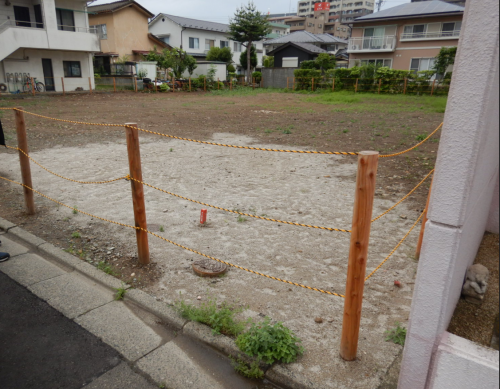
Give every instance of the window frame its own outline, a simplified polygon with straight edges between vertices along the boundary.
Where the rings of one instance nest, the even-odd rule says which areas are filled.
[[[221,49],[226,47],[230,47],[230,43],[229,40],[220,40],[220,41],[219,45]]]
[[[83,76],[82,74],[81,61],[63,61],[63,64],[64,78],[82,78]],[[74,73],[72,72],[73,66],[76,64],[78,64],[79,73],[81,74],[77,75],[72,75],[74,74],[69,75],[67,74],[67,70],[71,70],[71,73]]]
[[[415,73],[422,71],[421,68],[422,60],[426,60],[429,61],[428,64],[428,68],[425,70],[429,70],[432,69],[432,65],[434,65],[435,61],[435,57],[412,57],[410,60],[410,65],[409,70]],[[416,71],[414,67],[412,67],[413,61],[417,60],[419,61],[418,68]],[[431,66],[431,62],[434,61],[434,62]]]
[[[89,26],[90,30],[95,29],[96,33],[98,36],[100,40],[106,40],[108,39],[107,32],[107,25],[105,24],[101,24],[99,25],[95,25]],[[106,32],[104,34],[103,30],[104,31]],[[104,25],[104,29],[103,28]]]
[[[190,37],[189,36],[188,43],[189,49],[199,49],[199,42],[200,38]]]
[[[209,50],[213,47],[215,47],[216,41],[215,39],[205,39],[205,50]],[[214,42],[212,44],[212,46],[210,46],[210,42]]]
[[[77,32],[76,31],[75,20],[74,15],[74,11],[65,9],[57,8],[56,9],[56,14],[57,24],[58,30],[63,31]],[[66,16],[71,15],[72,23],[72,25],[67,25],[63,24],[63,13],[67,14],[66,15]]]

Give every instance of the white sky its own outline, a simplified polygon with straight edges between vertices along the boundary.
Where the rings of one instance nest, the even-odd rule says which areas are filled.
[[[154,14],[163,13],[203,20],[224,23],[229,23],[229,18],[233,16],[237,8],[243,4],[247,4],[247,1],[235,0],[215,0],[211,1],[205,0],[137,0],[137,2]],[[280,13],[291,12],[296,12],[297,0],[275,0],[271,1],[267,0],[253,0],[260,11],[264,13]],[[385,0],[385,4],[382,7],[382,9],[390,8],[404,3],[408,3],[412,0]],[[111,0],[99,0],[92,3],[92,5],[104,4],[114,2]]]

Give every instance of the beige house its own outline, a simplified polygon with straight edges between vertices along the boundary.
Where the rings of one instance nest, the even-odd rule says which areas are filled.
[[[95,68],[104,67],[107,73],[111,73],[111,65],[119,59],[130,61],[143,61],[143,55],[156,47],[159,50],[170,46],[149,32],[148,28],[149,24],[149,19],[155,17],[152,13],[133,0],[126,0],[100,5],[92,6],[88,7],[89,15],[89,22],[92,27],[96,28],[100,39],[101,47],[101,52],[95,55]]]
[[[459,6],[439,1],[428,1],[405,4],[355,19],[353,23],[352,32],[348,47],[349,61],[349,67],[371,63],[389,67],[394,69],[420,71],[432,69],[436,57],[442,47],[457,47],[461,31],[464,8]]]

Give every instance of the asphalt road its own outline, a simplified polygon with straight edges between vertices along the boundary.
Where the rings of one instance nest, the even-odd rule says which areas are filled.
[[[0,388],[5,389],[22,389],[26,388],[49,389],[62,388],[66,389],[81,388],[121,363],[120,355],[113,349],[34,295],[25,288],[0,272]]]

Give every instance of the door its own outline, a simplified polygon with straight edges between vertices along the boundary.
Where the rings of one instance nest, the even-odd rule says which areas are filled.
[[[46,91],[55,91],[54,76],[53,74],[52,61],[51,59],[42,59],[42,64],[44,76],[45,87]]]
[[[385,27],[376,27],[374,28],[365,28],[364,32],[363,49],[381,49],[384,39],[385,31]]]
[[[42,12],[40,3],[36,5],[34,5],[34,10],[36,25],[37,28],[44,28]]]
[[[16,25],[16,26],[23,27],[31,27],[31,25],[30,12],[28,7],[18,6],[13,6],[14,10],[14,14]]]

